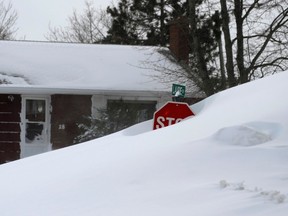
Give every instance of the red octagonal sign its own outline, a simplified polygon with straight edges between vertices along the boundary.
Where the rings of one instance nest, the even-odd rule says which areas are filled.
[[[154,114],[153,130],[171,125],[175,124],[188,117],[191,116],[195,115],[190,108],[187,103],[175,102],[168,102],[157,111]]]

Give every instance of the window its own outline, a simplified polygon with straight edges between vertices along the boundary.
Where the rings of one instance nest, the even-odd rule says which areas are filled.
[[[44,131],[45,131],[44,128],[46,120],[46,102],[45,100],[31,99],[27,99],[26,102],[26,115],[25,113],[26,122],[25,126],[26,126],[25,141],[27,144],[36,143],[34,142],[41,143],[46,142]]]

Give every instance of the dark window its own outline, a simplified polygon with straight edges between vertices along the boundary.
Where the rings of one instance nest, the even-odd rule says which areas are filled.
[[[43,122],[45,122],[45,110],[46,106],[45,104],[45,100],[36,100],[28,99],[30,100],[26,100],[26,119],[30,121]]]

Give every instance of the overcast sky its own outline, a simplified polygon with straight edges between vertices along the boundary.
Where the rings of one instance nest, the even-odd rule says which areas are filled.
[[[49,22],[53,26],[63,26],[63,27],[67,25],[67,18],[72,15],[74,9],[76,9],[80,14],[83,10],[85,4],[85,0],[4,0],[6,4],[10,2],[12,3],[14,10],[16,10],[18,14],[17,26],[19,29],[17,32],[17,39],[36,40],[46,40],[44,35],[47,34],[48,30]],[[94,7],[104,9],[113,2],[117,2],[117,0],[89,0],[89,2],[94,2]]]

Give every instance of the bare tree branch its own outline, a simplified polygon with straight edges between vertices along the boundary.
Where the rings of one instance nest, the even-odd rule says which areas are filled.
[[[96,10],[93,6],[91,2],[85,2],[85,8],[82,14],[78,14],[78,12],[74,9],[72,16],[68,17],[69,26],[65,27],[51,27],[49,24],[49,33],[45,36],[47,40],[54,41],[74,42],[87,43],[97,43],[101,41],[105,37],[105,33],[109,24],[110,23],[108,17],[104,11],[100,10]]]
[[[10,3],[6,6],[3,1],[0,4],[0,40],[9,40],[14,39],[14,36],[18,29],[15,27],[18,17],[17,11],[13,10],[12,4]]]
[[[262,55],[268,44],[271,40],[273,38],[273,34],[280,28],[288,23],[288,8],[287,8],[275,18],[269,27],[265,32],[267,33],[266,38],[266,39],[258,52],[252,60],[252,61],[250,64],[250,65],[247,70],[250,71],[252,70],[260,56]],[[278,59],[280,58],[275,58]]]

